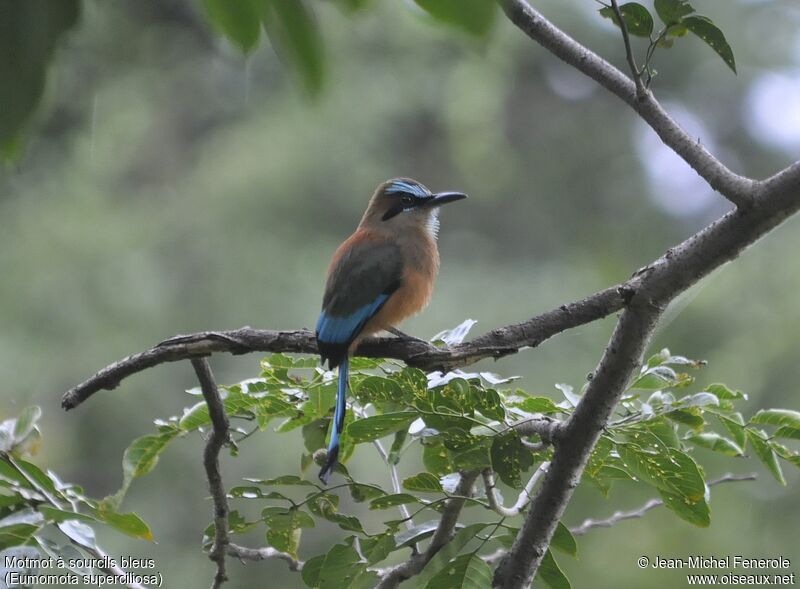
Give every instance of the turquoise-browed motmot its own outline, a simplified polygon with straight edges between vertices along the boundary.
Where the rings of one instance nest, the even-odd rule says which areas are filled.
[[[363,337],[385,330],[391,330],[403,320],[424,308],[430,300],[434,279],[439,269],[439,255],[436,241],[438,229],[438,212],[441,205],[463,199],[467,195],[457,192],[434,193],[418,182],[405,177],[384,182],[376,189],[355,232],[338,247],[329,266],[321,313],[316,326],[316,337],[323,364],[326,360],[330,369],[339,367],[337,394],[327,457],[318,477],[326,484],[337,462],[339,451],[339,439],[345,420],[349,357]]]

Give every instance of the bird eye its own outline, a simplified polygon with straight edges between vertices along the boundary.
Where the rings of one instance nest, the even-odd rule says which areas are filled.
[[[404,195],[401,199],[401,203],[405,206],[410,206],[414,203],[414,199],[412,196],[408,195]]]

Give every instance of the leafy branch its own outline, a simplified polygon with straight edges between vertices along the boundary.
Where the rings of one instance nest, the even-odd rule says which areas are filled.
[[[637,91],[637,96],[642,97],[656,73],[652,66],[652,60],[657,48],[671,48],[676,38],[684,37],[691,32],[711,47],[732,71],[736,73],[735,59],[731,48],[724,34],[713,22],[710,18],[695,13],[695,9],[685,0],[654,0],[655,11],[664,25],[654,36],[654,20],[649,10],[639,2],[630,2],[619,6],[616,0],[611,0],[610,6],[599,0],[597,1],[604,6],[599,11],[600,15],[612,20],[621,30],[627,59]],[[630,40],[629,35],[647,38],[649,42],[641,68],[637,67]]]

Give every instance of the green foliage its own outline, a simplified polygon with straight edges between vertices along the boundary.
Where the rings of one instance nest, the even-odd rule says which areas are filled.
[[[634,2],[619,5],[619,10],[629,34],[640,37],[645,37],[649,38],[653,30],[654,24],[653,19],[649,11],[641,4]],[[612,7],[607,6],[600,9],[600,13],[603,17],[611,19],[617,26],[621,25]]]
[[[686,36],[690,32],[710,46],[722,59],[731,70],[736,73],[735,59],[731,48],[724,34],[709,17],[695,14],[695,9],[685,0],[654,0],[654,9],[664,26],[654,35],[654,20],[652,14],[644,5],[634,2],[619,5],[620,14],[630,35],[647,38],[649,42],[641,73],[646,73],[648,83],[656,73],[650,66],[656,47],[669,48],[673,46],[675,38]],[[603,17],[611,19],[615,25],[620,26],[619,20],[612,6],[605,5],[598,11]]]
[[[78,0],[61,0],[57,2],[46,0],[28,0],[21,2],[14,0],[0,0],[0,106],[0,160],[12,157],[18,152],[21,142],[21,133],[28,124],[43,94],[48,66],[57,45],[66,32],[75,26],[80,14],[80,4]]]
[[[50,556],[54,558],[97,558],[94,525],[103,524],[121,533],[134,538],[153,541],[153,535],[148,526],[137,514],[119,512],[102,502],[87,497],[79,487],[61,482],[54,473],[44,471],[28,460],[38,448],[40,439],[38,425],[41,412],[40,407],[28,407],[15,419],[9,419],[0,424],[0,534],[0,558],[4,551],[17,550],[21,547],[33,551],[33,555]],[[61,537],[61,543],[53,540],[54,534]]]
[[[537,468],[548,460],[552,452],[535,436],[520,436],[515,426],[533,419],[567,419],[582,396],[567,385],[559,385],[563,400],[530,395],[523,390],[492,388],[503,379],[460,372],[428,375],[392,362],[354,359],[351,375],[353,397],[343,440],[351,448],[341,456],[346,465],[354,447],[393,438],[394,459],[381,450],[389,468],[404,467],[403,457],[414,447],[421,453],[426,470],[402,478],[402,488],[354,479],[342,464],[336,484],[326,488],[316,482],[309,457],[322,450],[332,416],[335,375],[317,367],[316,359],[274,354],[262,361],[259,377],[220,389],[230,418],[252,422],[252,430],[241,430],[232,450],[274,421],[277,434],[303,427],[304,448],[298,452],[299,470],[267,479],[248,478],[227,492],[234,508],[229,515],[230,534],[237,535],[261,529],[268,546],[307,560],[301,577],[308,587],[352,588],[373,586],[377,577],[372,567],[431,538],[439,524],[438,514],[457,489],[462,472],[492,469],[513,495],[519,494]],[[705,364],[663,350],[648,359],[628,389],[614,417],[590,457],[582,479],[608,496],[615,482],[650,487],[679,518],[696,526],[710,526],[709,488],[700,462],[706,450],[736,460],[744,459],[748,448],[783,485],[782,462],[800,466],[800,454],[774,441],[778,436],[793,440],[800,429],[800,412],[783,409],[759,410],[747,423],[736,407],[747,395],[718,383],[693,392],[694,377],[683,370],[697,370]],[[84,497],[79,489],[64,484],[19,456],[36,432],[40,412],[35,407],[0,425],[3,453],[0,462],[0,549],[23,545],[43,548],[42,531],[50,524],[88,551],[94,546],[93,524],[103,523],[134,538],[153,539],[148,526],[135,514],[117,510],[130,483],[151,471],[172,440],[210,428],[207,408],[201,402],[186,408],[182,415],[156,422],[158,432],[134,439],[123,456],[124,484],[118,493],[100,502]],[[466,506],[483,506],[483,521],[458,528],[453,539],[421,572],[420,587],[488,587],[493,572],[482,556],[513,543],[524,515],[495,514],[487,496],[479,494],[467,500]],[[308,558],[303,551],[303,531],[317,527],[321,521],[334,524],[346,535],[324,553]],[[343,493],[369,511],[403,509],[401,519],[387,519],[378,529],[367,529],[358,514],[341,511]],[[567,588],[571,585],[549,550],[538,572],[538,579],[553,589]],[[550,547],[575,558],[579,548],[568,528],[560,521]],[[207,548],[212,544],[214,524],[205,529],[203,545]],[[758,427],[775,429],[771,436]]]
[[[497,3],[491,0],[415,0],[416,4],[426,11],[435,19],[447,25],[479,37],[487,35],[491,30],[495,22],[497,11]]]

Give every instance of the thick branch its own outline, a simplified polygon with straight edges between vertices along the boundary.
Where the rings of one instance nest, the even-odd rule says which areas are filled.
[[[428,562],[452,539],[462,509],[466,501],[465,497],[472,497],[474,490],[474,483],[479,475],[479,471],[461,472],[461,477],[454,496],[447,500],[439,523],[425,552],[414,554],[405,562],[389,569],[383,573],[381,580],[375,589],[394,589],[402,582],[420,573]]]
[[[618,69],[556,27],[524,0],[499,0],[509,19],[529,37],[559,58],[591,78],[629,104],[658,135],[664,143],[672,149],[694,169],[710,186],[739,207],[745,207],[753,202],[758,182],[732,172],[674,121],[647,89],[638,96],[635,83]]]
[[[223,446],[230,441],[229,422],[218,388],[206,358],[194,358],[191,362],[200,383],[203,396],[207,405],[212,425],[212,431],[207,441],[204,452],[204,465],[210,491],[214,505],[214,542],[208,557],[217,564],[217,570],[211,588],[218,589],[227,580],[225,559],[229,544],[228,531],[228,517],[229,509],[226,493],[220,471],[219,454]]]
[[[603,290],[581,300],[564,305],[523,322],[495,329],[469,341],[449,348],[439,348],[420,340],[391,337],[366,339],[359,347],[357,353],[364,356],[393,358],[405,361],[408,365],[427,370],[448,370],[469,365],[485,358],[499,358],[516,352],[525,347],[535,347],[551,337],[566,330],[607,316],[622,308],[637,286],[639,278],[635,276],[628,282]],[[318,353],[314,334],[308,330],[281,331],[261,330],[245,327],[240,329],[220,332],[210,331],[173,337],[146,351],[126,357],[108,366],[64,394],[61,405],[66,409],[72,409],[100,390],[113,390],[124,378],[161,364],[208,356],[215,353],[230,353],[235,355],[256,352]]]
[[[735,258],[747,247],[800,209],[800,162],[761,182],[735,175],[686,134],[666,113],[649,92],[642,100],[636,97],[634,84],[618,70],[556,28],[523,0],[503,0],[504,9],[511,20],[529,36],[559,57],[594,79],[632,106],[649,125],[711,185],[739,207],[672,249],[641,272],[641,281],[622,315],[584,396],[570,419],[560,429],[551,466],[510,551],[496,570],[494,583],[497,587],[521,589],[529,585],[547,549],[557,524],[578,483],[592,449],[638,365],[664,308],[678,295],[721,265]]]

